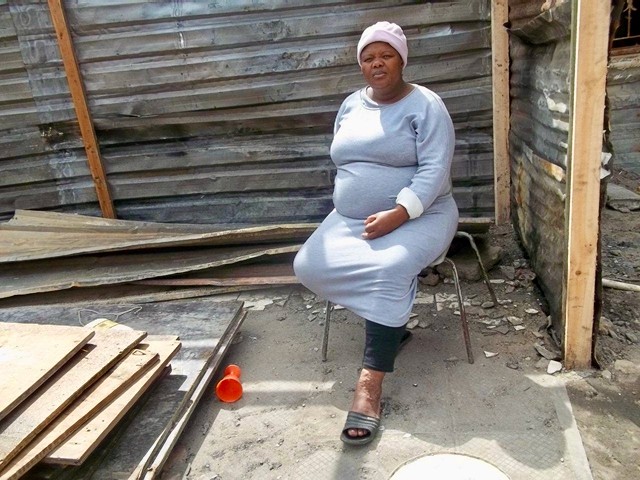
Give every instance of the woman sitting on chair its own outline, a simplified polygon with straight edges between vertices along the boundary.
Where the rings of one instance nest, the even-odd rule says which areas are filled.
[[[428,88],[403,81],[403,70],[407,63],[408,48],[405,35],[398,24],[379,22],[364,30],[357,47],[357,59],[367,85],[346,98],[338,111],[330,153],[337,168],[333,198],[335,208],[306,242],[294,259],[294,269],[301,283],[319,296],[341,305],[365,319],[366,335],[363,364],[341,439],[347,444],[367,444],[375,437],[380,422],[382,385],[385,373],[393,371],[395,358],[401,343],[410,336],[405,327],[411,312],[417,288],[417,274],[447,249],[457,229],[458,209],[452,196],[450,172],[455,143],[453,123],[441,99]]]

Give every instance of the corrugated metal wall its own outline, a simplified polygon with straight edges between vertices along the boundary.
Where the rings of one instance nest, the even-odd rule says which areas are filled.
[[[544,0],[510,0],[511,39],[510,43],[511,71],[510,87],[511,91],[510,155],[512,190],[512,221],[527,252],[549,305],[554,322],[561,320],[565,240],[565,202],[567,151],[570,97],[570,52],[571,2],[558,0],[553,8],[543,10]],[[561,324],[555,329],[562,334]]]
[[[333,170],[328,154],[334,116],[343,97],[364,84],[355,60],[355,46],[363,27],[384,19],[402,24],[409,39],[410,57],[404,78],[430,87],[442,96],[453,117],[458,136],[454,170],[454,193],[464,216],[493,216],[493,181],[490,16],[490,0],[416,2],[399,0],[343,2],[324,0],[110,1],[104,0],[64,1],[118,218],[169,222],[224,223],[263,223],[319,220],[330,210]],[[0,5],[0,146],[0,218],[8,218],[17,207],[100,214],[46,1],[14,0]]]
[[[617,56],[612,57],[609,66],[607,82],[607,91],[609,111],[610,140],[613,152],[613,162],[616,167],[640,176],[640,53],[631,55]]]

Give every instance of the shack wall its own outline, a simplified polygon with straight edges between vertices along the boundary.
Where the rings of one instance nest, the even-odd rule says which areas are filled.
[[[429,87],[441,95],[452,115],[458,136],[453,171],[455,197],[464,216],[493,217],[493,174],[490,0],[438,1],[423,3],[406,0],[357,2],[265,0],[150,2],[142,0],[122,1],[64,1],[116,212],[119,218],[168,222],[221,223],[265,223],[320,220],[332,208],[331,195],[334,170],[328,154],[334,117],[344,96],[364,84],[355,59],[355,46],[363,28],[383,18],[403,25],[409,41],[410,57],[404,78]],[[9,217],[15,209],[46,209],[100,215],[46,0],[12,0],[0,5],[0,98],[0,219]]]
[[[557,332],[561,333],[563,278],[565,250],[565,209],[567,150],[570,104],[571,1],[554,2],[510,0],[511,33],[510,38],[511,72],[510,83],[511,94],[510,151],[512,194],[512,222],[529,257],[539,284],[545,295]]]
[[[613,163],[614,167],[631,173],[640,179],[640,54],[637,53],[610,57],[607,80],[607,88],[609,127],[610,131],[609,138],[613,155]]]

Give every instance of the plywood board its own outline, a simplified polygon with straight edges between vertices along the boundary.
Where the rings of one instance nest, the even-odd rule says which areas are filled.
[[[0,480],[10,480],[17,479],[32,467],[60,444],[93,416],[107,405],[124,390],[145,373],[153,364],[158,362],[158,354],[149,350],[148,342],[132,351],[79,398],[75,401],[25,447],[0,473]]]
[[[0,298],[6,298],[15,295],[21,295],[72,288],[129,282],[143,279],[176,274],[239,262],[266,255],[296,252],[300,246],[295,244],[275,244],[266,246],[211,248],[157,253],[115,254],[97,257],[80,257],[26,262],[15,265],[10,272],[0,272]]]
[[[53,451],[47,455],[44,461],[50,463],[77,465],[81,464],[119,422],[134,404],[160,375],[166,366],[180,348],[180,343],[176,338],[172,341],[154,341],[152,336],[148,339],[149,349],[153,349],[158,355],[159,361],[141,377],[115,398],[107,406],[91,419]]]
[[[86,389],[139,343],[146,335],[144,331],[109,329],[96,329],[94,336],[87,345],[61,368],[44,384],[1,421],[0,426],[0,470],[58,415]]]
[[[10,412],[24,399],[41,385],[62,365],[75,354],[93,337],[94,333],[76,326],[29,325],[0,322],[0,376],[0,419],[4,418]]]

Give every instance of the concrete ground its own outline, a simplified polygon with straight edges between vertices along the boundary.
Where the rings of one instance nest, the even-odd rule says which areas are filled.
[[[324,303],[303,289],[271,291],[261,303],[259,295],[247,296],[249,308],[253,304],[264,310],[249,310],[239,342],[232,346],[224,364],[235,363],[242,367],[243,398],[235,403],[225,404],[216,399],[212,385],[174,451],[161,478],[205,480],[266,479],[387,479],[406,462],[421,456],[445,452],[469,455],[494,465],[512,479],[577,480],[593,478],[564,382],[579,379],[575,374],[547,374],[548,361],[541,358],[532,346],[547,320],[537,307],[532,290],[506,294],[498,284],[498,298],[510,297],[509,303],[472,317],[471,332],[475,364],[467,362],[459,320],[453,300],[453,285],[441,284],[435,287],[423,287],[422,301],[415,306],[414,338],[399,354],[395,371],[384,380],[382,431],[373,443],[365,447],[348,447],[339,440],[360,365],[363,340],[362,320],[345,310],[334,311],[331,327],[328,362],[321,362]],[[492,322],[504,315],[523,320],[518,331],[512,323],[505,333],[491,332]],[[487,299],[480,283],[463,285],[469,303]]]
[[[544,309],[545,302],[509,225],[493,229],[487,237],[501,252],[499,263],[490,271],[501,305],[486,309],[488,294],[481,282],[463,281],[462,289],[468,308],[475,364],[467,364],[452,284],[422,285],[414,313],[414,338],[399,355],[394,374],[388,375],[384,385],[383,431],[371,445],[363,448],[346,448],[338,438],[350,404],[361,360],[363,341],[363,321],[343,309],[333,313],[328,362],[321,362],[324,303],[302,288],[266,292],[265,299],[254,293],[244,297],[250,310],[242,328],[242,340],[231,348],[225,363],[240,364],[245,394],[236,404],[219,403],[211,385],[165,468],[163,479],[208,480],[328,479],[335,480],[386,479],[410,459],[441,452],[464,453],[489,462],[514,479],[554,479],[637,480],[640,476],[640,294],[632,291],[604,288],[602,312],[595,349],[600,369],[547,374],[548,358],[555,353]],[[640,281],[640,214],[607,209],[602,210],[602,277],[629,283]],[[637,192],[636,181],[624,185]]]

